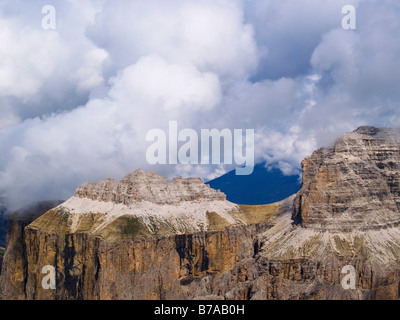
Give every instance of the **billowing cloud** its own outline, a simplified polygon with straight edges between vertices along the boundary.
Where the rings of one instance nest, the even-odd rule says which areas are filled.
[[[98,9],[95,1],[82,4],[75,1],[54,1],[58,14],[57,30],[43,30],[41,9],[45,4],[17,0],[13,2],[5,1],[0,2],[0,78],[0,128],[14,124],[35,117],[76,108],[79,104],[87,101],[92,90],[103,83],[102,65],[107,56],[107,52],[93,44],[85,35],[85,30],[93,21]]]
[[[177,175],[213,178],[231,169],[235,165],[165,165],[151,166],[146,160],[146,132],[157,127],[168,133],[168,121],[177,121],[179,129],[255,129],[255,162],[266,160],[269,167],[278,167],[286,174],[299,173],[301,160],[316,148],[330,143],[340,134],[366,124],[381,126],[399,126],[400,28],[400,8],[396,1],[358,0],[352,3],[357,9],[357,30],[341,29],[342,7],[349,1],[289,0],[230,1],[220,0],[184,1],[172,0],[128,1],[94,0],[82,2],[74,0],[53,2],[57,13],[57,30],[42,30],[41,25],[43,3],[33,2],[23,6],[21,0],[0,2],[0,155],[0,195],[13,209],[35,200],[62,199],[69,197],[77,186],[89,179],[96,180],[111,176],[117,179],[138,168],[152,169],[170,177]]]
[[[105,2],[102,12],[96,16],[96,23],[88,29],[88,35],[97,45],[110,53],[110,68],[109,73],[137,62],[143,56],[157,54],[170,63],[178,63],[191,65],[199,70],[213,72],[229,79],[244,79],[256,68],[258,60],[258,51],[253,35],[253,28],[251,24],[245,22],[241,1],[217,1],[209,0],[197,1],[193,0],[185,1],[176,0],[168,1],[130,1],[118,0]]]

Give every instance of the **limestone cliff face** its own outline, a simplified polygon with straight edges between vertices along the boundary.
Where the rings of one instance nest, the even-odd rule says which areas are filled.
[[[332,147],[319,149],[303,161],[303,181],[301,189],[295,197],[293,215],[284,215],[274,221],[275,225],[263,234],[258,266],[263,269],[262,278],[267,278],[265,285],[270,288],[272,283],[276,283],[275,298],[310,298],[395,299],[399,297],[400,230],[399,225],[400,213],[399,209],[400,193],[400,135],[398,130],[362,127],[353,132],[344,134]],[[341,286],[342,268],[347,265],[353,266],[356,271],[356,290],[344,290]],[[261,296],[269,297],[267,292]]]
[[[218,286],[199,282],[208,275],[220,275],[233,269],[238,262],[255,254],[255,240],[258,234],[268,228],[268,222],[278,213],[288,209],[288,203],[280,203],[262,206],[239,206],[225,200],[225,195],[204,185],[200,179],[175,179],[171,182],[153,172],[138,171],[130,174],[118,183],[111,183],[111,179],[94,184],[88,183],[79,188],[73,197],[26,225],[9,232],[19,237],[14,241],[10,240],[8,250],[20,243],[14,258],[18,263],[7,263],[3,280],[3,298],[10,299],[185,299],[202,296],[212,289],[218,295]],[[45,265],[55,266],[57,276],[57,290],[43,290],[41,283],[44,276],[41,271]]]
[[[16,225],[11,228],[3,270],[1,287],[5,298],[12,299],[398,299],[400,290],[400,210],[400,138],[397,130],[363,127],[340,137],[333,147],[318,150],[303,161],[303,181],[301,189],[297,195],[275,204],[260,206],[242,206],[231,203],[219,192],[203,185],[200,179],[176,179],[171,182],[153,172],[136,171],[119,182],[109,179],[96,184],[88,183],[79,188],[72,198],[45,213],[25,227]],[[45,264],[56,267],[57,281],[56,290],[44,290],[41,285],[43,275],[40,270]],[[355,268],[355,289],[345,289],[342,285],[343,275],[342,270],[347,265]]]
[[[207,275],[220,274],[233,269],[237,262],[254,255],[254,239],[260,231],[265,230],[266,226],[253,226],[247,227],[238,227],[222,231],[204,232],[187,235],[178,235],[156,239],[146,238],[135,240],[105,241],[87,234],[68,234],[61,236],[27,228],[26,243],[32,244],[26,248],[27,258],[26,299],[188,299],[203,295],[211,289],[198,284]],[[40,270],[43,265],[54,265],[57,271],[57,290],[44,290],[41,285],[42,276]],[[223,288],[214,286],[216,293]]]
[[[381,228],[398,225],[400,221],[400,131],[393,129],[380,129],[372,127],[362,127],[357,130],[340,137],[333,147],[320,149],[302,162],[303,172],[303,185],[295,200],[294,220],[304,227],[320,228],[326,230],[345,230]]]
[[[25,234],[24,229],[27,226],[47,211],[60,203],[62,201],[46,201],[33,204],[23,209],[13,213],[9,217],[7,237],[7,249],[3,258],[2,271],[0,275],[0,291],[2,298],[25,299],[25,281],[27,276],[27,272],[26,268],[27,264]]]

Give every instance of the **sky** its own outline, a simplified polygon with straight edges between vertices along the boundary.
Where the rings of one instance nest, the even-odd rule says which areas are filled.
[[[281,169],[284,174],[299,174],[301,160],[319,147],[331,145],[340,134],[364,125],[400,127],[400,2],[396,0],[153,0],[146,1],[72,0],[56,1],[0,0],[0,200],[14,210],[36,200],[68,199],[81,183],[112,177],[118,180],[135,169],[154,170],[170,178],[177,176],[198,176],[206,180],[214,178],[232,169],[235,165],[150,165],[146,159],[146,151],[150,147],[145,135],[150,129],[159,128],[168,132],[169,121],[177,121],[179,129],[255,129],[255,163],[266,161],[267,166]],[[342,7],[349,4],[356,8],[356,29],[344,29]],[[42,28],[48,13],[41,10],[46,4],[55,7],[56,29]]]

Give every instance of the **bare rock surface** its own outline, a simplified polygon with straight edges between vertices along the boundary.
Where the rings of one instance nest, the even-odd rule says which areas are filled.
[[[395,129],[367,127],[361,127],[355,131],[344,134],[332,147],[319,149],[302,162],[303,172],[303,185],[295,200],[294,220],[304,227],[311,227],[326,230],[346,230],[379,229],[398,225],[400,221],[400,131]]]
[[[180,177],[175,178],[170,182],[164,177],[153,171],[146,172],[141,169],[129,174],[118,183],[113,179],[110,178],[106,180],[100,181],[96,184],[89,182],[78,188],[74,195],[83,198],[87,198],[100,201],[108,201],[128,205],[142,201],[146,201],[157,204],[177,204],[183,201],[190,201],[202,199],[211,200],[226,200],[226,196],[222,192],[212,189],[199,178],[191,178],[183,179]]]
[[[303,184],[298,194],[278,203],[261,206],[240,206],[227,201],[223,194],[204,185],[200,179],[175,179],[171,182],[153,172],[136,171],[118,182],[111,179],[86,184],[78,188],[74,196],[33,221],[22,230],[17,225],[11,230],[3,269],[1,286],[5,298],[12,299],[286,299],[399,299],[400,259],[400,142],[398,129],[362,127],[355,131],[341,136],[333,146],[317,150],[303,161]],[[43,290],[41,268],[45,265],[54,265],[57,271],[57,290]],[[347,289],[342,286],[344,266],[352,266],[355,271],[355,289]]]
[[[361,127],[353,132],[342,135],[332,147],[319,149],[302,162],[303,172],[302,186],[294,201],[293,215],[285,214],[273,220],[274,225],[260,236],[260,248],[257,266],[264,270],[260,274],[264,288],[263,293],[258,292],[257,297],[285,299],[398,299],[399,295],[400,230],[399,226],[400,216],[400,131],[395,129],[367,127]],[[353,266],[356,273],[356,289],[345,291],[341,285],[343,266]],[[276,285],[275,290],[271,286],[271,282]]]
[[[200,178],[193,178],[183,179],[179,176],[171,181],[152,171],[146,172],[142,170],[130,173],[119,182],[109,178],[96,183],[88,182],[78,188],[73,196],[55,209],[55,213],[66,217],[68,224],[64,226],[70,232],[77,232],[86,221],[88,214],[95,215],[96,221],[87,232],[108,238],[112,229],[123,220],[127,220],[128,225],[134,224],[141,235],[162,235],[183,234],[215,229],[216,225],[223,226],[243,224],[239,206],[226,200],[225,194],[206,185]]]

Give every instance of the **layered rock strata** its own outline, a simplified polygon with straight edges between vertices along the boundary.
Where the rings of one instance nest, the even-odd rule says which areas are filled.
[[[297,195],[275,204],[260,206],[241,206],[226,201],[224,195],[203,185],[199,179],[176,179],[170,182],[154,173],[139,171],[131,174],[118,183],[110,179],[96,184],[89,183],[79,188],[73,197],[35,220],[19,232],[23,238],[8,243],[6,257],[17,242],[23,245],[3,267],[1,287],[5,298],[44,299],[398,299],[400,290],[400,229],[399,225],[400,155],[399,132],[394,129],[363,127],[340,137],[334,145],[317,151],[303,161],[303,181],[301,189]],[[42,277],[41,268],[45,265],[55,266],[57,274],[57,290],[44,290],[41,285]],[[349,266],[354,269],[354,288],[348,288],[342,284]]]
[[[110,178],[96,183],[88,182],[78,188],[75,194],[76,197],[108,202],[119,203],[130,205],[141,201],[145,201],[157,204],[178,204],[184,201],[192,201],[204,199],[209,200],[226,200],[226,196],[222,192],[212,189],[199,178],[190,178],[184,179],[178,177],[169,182],[167,178],[161,176],[157,173],[152,171],[146,172],[141,169],[129,174],[118,183],[113,179]]]
[[[400,253],[400,206],[400,131],[395,129],[367,127],[361,127],[355,131],[344,134],[331,147],[319,149],[302,162],[303,172],[303,180],[301,189],[295,197],[293,215],[286,214],[275,220],[275,225],[261,236],[261,240],[258,266],[265,265],[266,270],[262,274],[262,278],[269,278],[264,284],[268,287],[271,281],[277,285],[274,298],[359,299],[399,299]],[[341,282],[344,276],[342,271],[347,265],[355,268],[355,289],[344,290]],[[268,297],[268,293],[260,296]]]
[[[355,131],[344,135],[330,148],[323,148],[316,151],[302,162],[303,174],[303,185],[295,200],[294,220],[304,227],[311,227],[326,230],[349,230],[380,229],[400,225],[400,130],[369,127],[361,127]]]
[[[19,257],[15,257],[20,263],[7,263],[2,283],[4,299],[135,299],[194,298],[201,287],[194,284],[205,276],[221,274],[234,268],[237,262],[254,255],[255,236],[269,227],[268,222],[279,212],[287,210],[291,202],[260,206],[241,206],[226,201],[224,194],[207,186],[199,179],[175,179],[171,182],[155,173],[141,170],[130,174],[117,184],[110,179],[95,184],[87,183],[78,188],[74,196],[35,220],[24,228],[23,237],[18,239],[22,246],[19,251]],[[41,285],[43,275],[40,270],[47,265],[55,266],[57,273],[57,290],[44,290]],[[19,231],[10,233],[20,235]],[[12,240],[9,245],[13,247]]]

